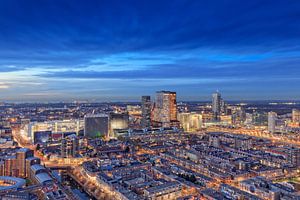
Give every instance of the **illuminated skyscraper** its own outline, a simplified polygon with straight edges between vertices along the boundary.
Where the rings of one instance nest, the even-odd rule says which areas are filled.
[[[270,133],[274,133],[276,129],[275,130],[276,126],[277,113],[273,112],[269,112],[268,115],[268,130]]]
[[[151,97],[149,96],[142,96],[141,109],[142,107],[142,115],[141,126],[144,128],[146,128],[151,126]]]
[[[156,94],[155,113],[155,121],[161,123],[163,127],[169,127],[176,123],[177,122],[178,124],[177,117],[177,107],[176,96],[176,92],[166,91],[158,91]]]
[[[214,93],[212,95],[212,109],[214,120],[218,120],[220,119],[221,109],[222,103],[221,94],[218,92]]]
[[[108,136],[109,130],[109,116],[105,114],[99,114],[95,115],[86,115],[84,118],[85,123],[84,128],[84,135],[88,137],[99,137]]]
[[[292,121],[295,123],[300,123],[300,110],[296,109],[293,109],[292,112]]]

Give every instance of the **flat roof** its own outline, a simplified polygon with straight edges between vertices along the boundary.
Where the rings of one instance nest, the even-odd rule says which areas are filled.
[[[83,117],[85,118],[91,118],[104,117],[110,117],[106,114],[102,113],[103,114],[88,114]]]

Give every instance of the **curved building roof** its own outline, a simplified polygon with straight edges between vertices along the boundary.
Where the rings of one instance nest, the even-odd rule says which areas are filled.
[[[39,183],[43,184],[49,181],[53,181],[51,177],[46,173],[40,173],[36,175],[36,178]]]
[[[0,191],[10,190],[19,188],[23,187],[26,183],[25,179],[15,177],[5,176],[0,176]]]
[[[34,173],[35,175],[39,170],[43,171],[46,170],[45,167],[39,164],[35,164],[31,166],[31,169]]]

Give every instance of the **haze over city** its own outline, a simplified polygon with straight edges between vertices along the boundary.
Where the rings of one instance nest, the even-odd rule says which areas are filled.
[[[299,21],[300,5],[299,1],[291,0],[265,1],[186,1],[182,0],[162,1],[120,1],[115,0],[99,1],[61,1],[8,0],[0,3],[0,96],[2,101],[67,101],[78,100],[101,101],[138,101],[141,95],[152,94],[158,90],[168,90],[177,91],[179,100],[196,101],[208,101],[212,92],[219,90],[229,100],[296,100],[300,98],[299,88],[300,66],[300,25]]]

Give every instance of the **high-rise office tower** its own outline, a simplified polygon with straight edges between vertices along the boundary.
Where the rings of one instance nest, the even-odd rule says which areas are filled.
[[[22,148],[18,150],[16,154],[16,165],[19,171],[18,172],[18,177],[22,177],[22,178],[26,177],[26,171],[27,173],[26,166],[26,159],[30,157],[33,157],[33,151],[29,149],[25,148]]]
[[[292,121],[295,123],[300,123],[300,110],[296,109],[293,109],[292,112]]]
[[[109,130],[109,116],[105,114],[98,114],[94,115],[86,115],[84,118],[85,123],[84,128],[84,135],[87,137],[99,137],[108,136]]]
[[[232,123],[236,125],[239,125],[244,124],[244,123],[246,119],[246,113],[244,108],[242,107],[237,107],[233,110],[232,117]]]
[[[76,135],[73,134],[66,137],[61,140],[61,157],[64,158],[76,157],[76,154],[78,154],[79,146],[79,141]]]
[[[151,97],[149,96],[142,96],[141,106],[142,112],[141,126],[144,128],[150,127],[151,125]]]
[[[166,91],[158,91],[156,94],[155,113],[155,121],[161,123],[163,127],[169,127],[173,125],[174,124],[178,123],[177,118],[177,107],[176,96],[176,92]]]
[[[218,120],[220,119],[221,109],[222,103],[221,94],[218,92],[216,92],[212,94],[212,108],[213,116],[214,120]]]
[[[274,133],[276,129],[275,130],[276,126],[277,113],[273,112],[269,112],[268,115],[268,130],[270,133]]]
[[[225,101],[221,98],[220,107],[220,113],[223,114],[228,115],[229,112],[228,111],[227,105]]]

